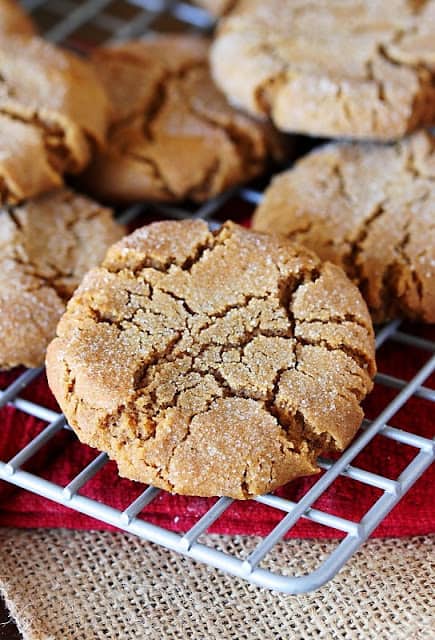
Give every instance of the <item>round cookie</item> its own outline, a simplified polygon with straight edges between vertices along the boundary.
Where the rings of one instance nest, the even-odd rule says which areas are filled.
[[[37,37],[25,38],[8,36],[0,39],[0,203],[13,204],[63,185],[63,173],[76,173],[82,170],[89,162],[94,146],[103,144],[108,122],[109,104],[103,89],[90,64],[67,51],[59,49]]]
[[[374,336],[370,317],[361,295],[339,267],[321,261],[307,250],[277,237],[258,234],[228,222],[213,234],[203,221],[163,222],[144,227],[110,248],[102,265],[87,274],[69,304],[47,353],[48,383],[80,440],[106,452],[117,461],[121,475],[182,494],[205,496],[224,495],[242,499],[269,491],[296,477],[317,472],[316,457],[323,450],[342,450],[358,430],[363,414],[359,403],[371,388],[374,371]]]
[[[316,150],[298,162],[294,168],[275,177],[253,219],[254,229],[280,233],[315,250],[322,259],[330,260],[343,268],[359,287],[375,320],[382,321],[398,316],[435,323],[435,136],[421,132],[391,146],[357,143],[331,144]]]
[[[54,336],[57,322],[64,311],[66,303],[86,272],[102,260],[108,247],[122,236],[123,228],[114,222],[111,212],[89,199],[63,189],[13,208],[0,210],[0,369],[7,369],[19,365],[31,367],[43,365],[47,345]]]
[[[268,0],[241,0],[229,16],[221,21],[216,39],[211,50],[211,68],[214,79],[232,103],[257,116],[270,116],[280,130],[332,137],[337,136],[384,140],[394,140],[426,124],[435,124],[435,40],[434,36],[435,0],[346,0]]]
[[[258,123],[232,109],[211,81],[207,63],[208,42],[193,36],[158,36],[149,40],[131,42],[114,47],[97,50],[93,59],[98,74],[104,83],[112,102],[113,115],[107,147],[98,153],[85,176],[86,187],[95,195],[113,201],[130,202],[138,200],[176,201],[188,198],[198,201],[205,200],[240,182],[245,181],[261,172],[265,165],[269,151],[279,151],[278,135],[270,128]]]
[[[15,0],[0,0],[0,36],[4,34],[11,33],[19,34],[23,36],[30,36],[35,34],[35,28],[31,20]]]

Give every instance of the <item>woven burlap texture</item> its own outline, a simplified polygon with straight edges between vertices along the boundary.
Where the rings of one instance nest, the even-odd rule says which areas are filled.
[[[53,530],[28,531],[0,529],[0,589],[19,626],[25,640],[137,640],[144,639],[169,640],[185,638],[203,640],[287,639],[382,640],[432,640],[435,632],[435,618],[433,609],[434,537],[370,541],[347,564],[336,578],[316,592],[297,596],[289,596],[261,589],[127,534],[118,533]],[[329,541],[291,540],[277,545],[270,563],[271,568],[291,573],[316,567],[337,543]],[[259,539],[215,535],[203,538],[205,542],[223,550],[246,555]]]

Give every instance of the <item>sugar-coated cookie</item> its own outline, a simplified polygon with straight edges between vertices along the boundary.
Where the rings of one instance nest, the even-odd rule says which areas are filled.
[[[321,262],[313,253],[284,239],[256,233],[229,222],[212,234],[203,221],[161,222],[140,229],[110,248],[102,266],[89,272],[70,301],[47,353],[48,383],[80,440],[104,451],[117,462],[121,475],[178,493],[204,496],[225,495],[243,499],[272,490],[296,477],[317,473],[316,456],[323,450],[342,450],[358,430],[363,414],[359,404],[371,388],[375,369],[373,328],[367,308],[359,292],[339,267]]]
[[[56,325],[65,308],[65,304],[81,280],[86,271],[101,261],[108,247],[122,236],[124,229],[113,221],[111,212],[87,198],[64,189],[40,197],[20,206],[0,210],[0,369],[7,369],[18,365],[37,366],[43,364],[46,347],[55,334]]]
[[[94,147],[104,143],[109,113],[109,102],[91,65],[72,53],[60,49],[36,36],[26,38],[13,36],[0,38],[0,204],[14,204],[62,185],[64,173],[78,173],[88,164]]]
[[[313,135],[388,140],[396,139],[426,124],[435,124],[435,0],[267,0],[240,0],[229,16],[221,21],[216,39],[211,51],[211,66],[214,79],[232,103],[257,116],[270,116],[279,129]]]
[[[84,177],[86,187],[95,195],[112,201],[127,202],[145,199],[163,201],[190,199],[197,201],[207,200],[234,185],[253,177],[263,170],[270,152],[280,152],[280,138],[276,132],[229,107],[224,97],[215,87],[210,78],[207,61],[208,42],[195,36],[158,36],[152,39],[130,42],[114,47],[97,50],[94,56],[95,67],[112,100],[113,116],[107,147],[98,153]]]
[[[316,251],[321,258],[329,260],[341,266],[360,288],[376,321],[382,321],[399,316],[435,323],[435,137],[424,131],[393,145],[383,145],[356,143],[329,144],[316,150],[298,162],[294,168],[275,177],[254,217],[254,229],[280,233]]]

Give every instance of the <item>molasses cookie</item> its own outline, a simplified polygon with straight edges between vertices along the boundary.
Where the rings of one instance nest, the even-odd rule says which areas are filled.
[[[108,100],[91,66],[70,52],[63,51],[35,36],[30,38],[8,37],[0,38],[0,204],[14,204],[59,186],[63,184],[63,174],[80,172],[88,164],[94,147],[104,143],[108,118]]]
[[[321,262],[312,252],[281,238],[255,233],[229,222],[212,234],[203,221],[161,222],[142,228],[110,248],[101,267],[90,270],[68,305],[47,354],[47,371],[50,387],[80,440],[104,451],[118,463],[120,474],[176,493],[203,496],[225,495],[243,499],[269,491],[296,477],[319,472],[315,461],[320,451],[344,449],[359,427],[363,414],[359,404],[371,388],[375,369],[373,328],[367,308],[359,292],[339,267]]]
[[[257,116],[270,116],[279,129],[321,136],[340,136],[385,140],[396,139],[426,124],[435,124],[435,0],[346,0],[241,0],[229,16],[221,21],[216,39],[211,50],[211,66],[214,79],[232,103]]]
[[[269,152],[279,152],[278,135],[270,128],[256,122],[228,106],[225,99],[211,82],[207,62],[208,42],[193,36],[159,36],[149,40],[132,42],[98,50],[93,57],[95,67],[107,90],[113,106],[113,115],[107,147],[99,151],[85,176],[86,187],[97,196],[114,201],[128,202],[140,200],[174,201],[188,199],[203,201],[260,173],[264,168]]]
[[[375,320],[382,321],[398,316],[435,323],[435,136],[422,132],[390,146],[358,143],[331,144],[316,150],[298,162],[294,168],[275,177],[253,219],[254,229],[280,233],[316,251],[319,256],[340,265],[359,287]]]
[[[66,303],[86,272],[102,260],[108,247],[122,236],[123,228],[115,223],[110,212],[89,199],[64,189],[40,197],[23,205],[0,210],[0,370],[20,365],[31,367],[41,365],[44,360],[46,347],[55,334],[56,325],[65,308]]]

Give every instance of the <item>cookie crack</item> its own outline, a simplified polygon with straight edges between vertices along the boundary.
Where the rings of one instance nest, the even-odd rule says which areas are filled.
[[[273,415],[277,419],[278,423],[285,432],[289,426],[288,421],[288,415],[284,416],[281,413],[279,409],[276,405],[276,402],[279,391],[279,384],[283,373],[289,369],[287,368],[282,368],[277,371],[274,379],[272,388],[268,395],[268,398],[264,401],[264,405],[267,411]]]
[[[288,367],[277,372],[272,390],[265,404],[266,408],[277,420],[287,440],[291,442],[297,453],[301,453],[304,445],[313,450],[313,460],[321,450],[338,450],[338,444],[334,437],[328,432],[317,433],[306,421],[302,412],[298,410],[291,414],[282,407],[277,406],[277,398],[279,391],[279,385],[282,374],[290,369]],[[300,279],[287,302],[283,303],[289,312],[289,316],[296,342],[296,346],[294,350],[295,360],[293,367],[302,375],[306,375],[315,381],[315,377],[300,369],[299,351],[306,343],[345,353],[355,361],[357,365],[363,369],[367,369],[371,366],[371,362],[363,352],[343,344],[336,348],[332,348],[331,345],[323,344],[319,341],[306,341],[297,335],[297,328],[301,323],[294,317],[292,309],[293,300],[299,288],[305,281]],[[360,401],[361,393],[355,387],[350,390]],[[311,281],[315,281],[322,274],[316,270]],[[352,322],[354,314],[349,314]],[[301,434],[298,442],[297,433]],[[361,325],[366,330],[366,325]]]
[[[206,68],[205,62],[188,61],[180,68],[174,71],[166,70],[156,85],[152,99],[144,112],[140,115],[144,139],[151,143],[158,141],[160,135],[154,131],[154,126],[160,114],[168,102],[168,88],[171,83],[175,83],[178,89],[183,92],[183,78],[194,70]],[[208,193],[208,187],[213,184],[216,176],[220,170],[222,163],[219,159],[215,160],[198,183],[193,185],[185,193],[176,193],[167,180],[164,171],[155,157],[151,157],[145,148],[143,154],[135,153],[127,148],[122,152],[128,157],[148,165],[158,185],[166,199],[173,199],[202,197],[204,193]],[[188,94],[185,98],[185,105],[196,118],[220,130],[225,130],[217,124],[201,115],[199,111],[194,109]],[[138,117],[138,113],[133,113],[114,124],[112,132],[127,127]]]
[[[301,235],[305,235],[305,234],[309,235],[315,225],[315,221],[308,221],[298,227],[293,227],[290,231],[286,230],[285,235],[286,239],[294,239]]]
[[[407,294],[410,290],[410,284],[406,276],[408,272],[415,287],[415,292],[419,300],[419,305],[422,306],[423,294],[423,283],[418,273],[414,267],[413,262],[407,251],[407,248],[411,240],[411,236],[412,216],[409,216],[403,228],[403,234],[401,239],[395,246],[393,250],[395,257],[393,261],[386,267],[382,281],[382,288],[381,299],[386,301],[385,306],[389,313],[396,313],[401,314],[405,312],[409,317],[416,315],[415,310],[411,309],[406,301]],[[405,290],[401,292],[400,287],[401,282],[405,285]]]
[[[392,65],[398,67],[404,67],[416,71],[425,71],[432,75],[432,71],[429,66],[424,64],[420,60],[416,63],[412,63],[404,61],[395,57],[394,52],[390,51],[389,46],[397,44],[406,36],[413,32],[413,27],[407,29],[401,29],[393,34],[391,39],[389,41],[379,44],[377,48],[377,54],[387,62]]]
[[[57,175],[61,174],[65,171],[73,171],[75,167],[74,161],[71,153],[65,141],[65,132],[58,126],[50,126],[41,118],[38,111],[35,111],[32,117],[26,117],[20,114],[4,108],[0,108],[0,114],[10,119],[33,127],[39,131],[42,135],[42,139],[46,153],[46,159],[51,168]],[[90,140],[86,137],[88,144],[90,144]]]
[[[258,53],[267,55],[275,62],[277,63],[279,68],[257,85],[255,89],[254,95],[257,107],[260,112],[269,117],[271,116],[274,105],[275,95],[286,81],[291,81],[291,64],[282,58],[271,43],[267,41],[262,41],[258,45],[254,55]]]
[[[142,164],[147,165],[156,182],[158,187],[166,197],[175,198],[176,194],[172,191],[164,177],[164,173],[155,159],[145,154],[137,154],[128,149],[124,151],[125,156],[130,158]]]
[[[67,302],[71,295],[71,291],[59,280],[66,279],[74,276],[74,270],[68,269],[63,269],[45,257],[43,265],[39,266],[30,259],[26,259],[19,255],[16,248],[12,258],[16,265],[23,268],[23,272],[39,280],[39,284],[25,288],[29,291],[34,291],[46,286],[52,289],[63,302]],[[83,243],[76,230],[76,225],[79,219],[76,215],[73,220],[69,221],[65,226],[65,230],[73,235],[74,243],[67,249],[70,253],[76,251]],[[11,207],[6,209],[7,214],[16,228],[19,234],[23,234],[25,230],[20,220],[18,213]],[[40,270],[46,266],[52,273],[50,276]],[[67,202],[72,201],[72,195],[70,198],[66,197],[64,201]],[[99,211],[95,211],[95,217],[99,215]]]
[[[152,98],[143,115],[141,116],[143,124],[142,129],[145,138],[151,142],[155,141],[155,137],[153,131],[153,126],[165,105],[167,95],[167,91],[166,82],[167,84],[169,74],[165,74],[156,85],[155,90],[155,94]]]
[[[133,375],[133,395],[136,395],[140,391],[147,386],[147,377],[152,366],[157,364],[162,361],[162,359],[167,361],[168,356],[172,353],[179,342],[180,342],[183,336],[183,332],[179,331],[173,337],[169,339],[166,345],[160,349],[154,349],[152,355],[148,356],[147,362],[137,368]]]
[[[336,162],[332,168],[332,172],[333,176],[337,178],[339,190],[340,193],[344,198],[347,202],[351,203],[353,202],[353,198],[352,194],[347,188],[345,177],[340,162]]]
[[[299,344],[305,346],[312,346],[324,348],[331,352],[335,351],[344,353],[351,358],[361,369],[366,370],[371,366],[371,360],[363,351],[344,343],[334,346],[326,339],[321,339],[317,340],[299,336],[298,341]]]
[[[314,432],[305,421],[303,414],[298,409],[295,413],[290,413],[277,405],[277,399],[280,381],[282,374],[292,368],[298,370],[301,374],[306,375],[299,367],[300,363],[298,356],[299,348],[305,343],[297,334],[296,328],[299,324],[293,313],[293,303],[299,287],[307,282],[306,273],[292,282],[285,283],[280,299],[280,303],[286,311],[296,343],[294,351],[295,361],[292,367],[286,367],[278,370],[273,383],[273,387],[265,404],[266,409],[276,418],[286,438],[300,455],[304,443],[321,450],[320,441],[326,446],[334,448],[338,445],[329,433],[325,432],[321,434],[308,435]],[[315,268],[310,274],[310,281],[315,282],[322,273]],[[305,434],[303,438],[301,436],[298,443],[297,433],[301,432]]]
[[[172,461],[176,454],[177,449],[189,438],[191,431],[191,425],[193,417],[191,417],[188,421],[186,430],[182,437],[178,442],[174,443],[169,454],[165,464],[163,465],[158,465],[153,463],[145,457],[144,460],[145,464],[155,470],[157,477],[168,484],[172,493],[174,490],[174,485],[169,478],[170,478],[170,466]],[[146,438],[147,441],[157,438],[156,430],[150,437]]]
[[[156,473],[157,478],[167,485],[169,485],[169,491],[174,493],[175,486],[173,484],[169,479],[168,466],[166,465],[158,465],[152,462],[148,459],[144,457],[143,463],[148,467],[154,470]]]
[[[203,376],[208,375],[212,376],[218,384],[221,394],[216,395],[212,393],[207,402],[207,407],[218,398],[239,398],[248,399],[258,402],[262,402],[261,398],[249,389],[244,391],[232,385],[225,375],[220,371],[219,367],[223,362],[224,355],[235,348],[240,349],[240,356],[253,339],[259,336],[266,337],[283,337],[280,335],[274,336],[258,331],[248,332],[241,338],[237,344],[217,344],[212,341],[202,345],[195,353],[175,352],[176,344],[174,343],[173,347],[147,367],[145,375],[138,388],[141,393],[150,393],[152,404],[157,407],[153,417],[161,411],[178,408],[178,401],[181,394],[196,387],[200,383],[195,382],[184,384],[182,388],[175,391],[170,401],[164,403],[158,402],[157,397],[153,391],[152,386],[153,380],[157,379],[160,365],[171,364],[189,357],[191,361],[189,368],[182,374],[188,376],[193,373]],[[220,361],[214,366],[202,359],[209,349],[217,346],[219,350]],[[292,363],[288,366],[280,369],[279,374],[294,367]],[[248,364],[243,364],[249,369]]]
[[[212,315],[208,316],[209,323],[202,325],[197,329],[201,332],[208,329],[213,326],[214,322],[217,320],[224,319],[233,311],[239,309],[243,309],[248,307],[251,301],[264,301],[268,298],[263,296],[258,296],[251,294],[249,294],[244,296],[243,300],[238,301],[232,304],[228,304],[220,311],[215,311]]]
[[[247,498],[251,495],[249,483],[247,479],[247,476],[249,468],[249,462],[246,462],[246,463],[242,476],[241,475],[240,487],[242,494],[245,498]]]
[[[433,71],[428,64],[424,64],[420,59],[417,63],[412,63],[401,60],[394,57],[394,53],[387,48],[394,43],[394,38],[390,42],[379,45],[377,52],[378,56],[390,65],[401,68],[405,68],[413,71],[418,83],[418,88],[416,89],[413,97],[412,108],[407,119],[407,129],[414,127],[427,117],[428,105],[432,103],[435,92]],[[380,80],[377,79],[378,86],[381,85],[380,96],[383,96],[384,101],[387,101],[387,95]],[[394,110],[397,106],[389,100],[389,103]]]
[[[317,323],[321,324],[326,325],[332,324],[341,325],[345,322],[349,322],[355,324],[364,329],[367,333],[371,333],[371,326],[361,321],[359,317],[351,313],[348,312],[341,315],[330,315],[327,320],[319,318],[315,318],[307,319],[304,318],[299,320],[298,325],[312,324]]]
[[[299,290],[303,285],[315,283],[320,276],[322,271],[315,267],[314,268],[294,274],[282,276],[278,282],[278,299],[280,306],[286,313],[293,336],[296,320],[293,311],[293,301]]]
[[[407,173],[413,178],[420,178],[430,183],[435,182],[435,176],[428,173],[422,173],[421,168],[417,165],[416,161],[416,157],[412,146],[409,146],[409,152],[405,159],[405,163],[404,168]],[[428,191],[425,195],[418,199],[426,199],[430,197],[430,192]],[[433,141],[431,144],[431,151],[435,147],[435,143]],[[397,153],[400,154],[400,150],[401,149],[397,148]]]
[[[236,122],[227,121],[214,117],[212,113],[207,113],[197,108],[189,97],[190,96],[186,96],[186,103],[190,112],[202,122],[209,125],[217,131],[224,132],[231,143],[236,154],[239,158],[243,171],[253,171],[261,161],[261,157],[256,154],[254,145],[251,137],[244,132],[242,128],[237,126]]]
[[[30,292],[37,291],[45,287],[52,289],[56,294],[59,299],[65,303],[69,298],[70,296],[63,285],[56,281],[60,278],[65,278],[71,276],[71,273],[64,273],[56,269],[56,273],[52,276],[49,276],[40,272],[35,264],[31,262],[27,262],[16,255],[12,259],[15,264],[19,267],[22,267],[25,274],[33,277],[38,281],[32,284],[28,283],[24,290]],[[54,269],[53,265],[47,262],[47,266]]]
[[[377,204],[373,209],[371,214],[366,217],[362,222],[354,238],[346,237],[345,242],[349,245],[349,249],[343,257],[343,262],[349,275],[358,285],[363,292],[363,294],[366,298],[366,290],[368,283],[363,271],[363,266],[359,260],[363,250],[362,244],[367,238],[374,223],[382,216],[386,213],[386,205],[389,200],[385,199]]]
[[[6,208],[3,210],[5,210],[19,232],[23,232],[23,225],[22,225],[18,215],[17,214],[12,208]]]
[[[150,269],[167,275],[172,267],[191,273],[193,267],[199,262],[208,250],[213,251],[216,247],[225,245],[227,238],[223,237],[226,233],[223,227],[215,231],[211,231],[204,242],[198,242],[191,255],[187,256],[185,260],[179,264],[174,256],[170,256],[164,261],[158,261],[154,258],[145,255],[138,262],[134,268],[122,265],[105,264],[104,268],[110,273],[115,274],[126,271],[134,277],[141,276],[146,284],[150,286],[158,289],[162,292],[176,297],[176,294],[172,291],[167,290],[160,285],[151,282],[145,270]],[[177,297],[181,300],[183,298]]]
[[[213,186],[222,166],[222,161],[218,158],[216,158],[205,172],[201,180],[190,188],[183,196],[186,199],[202,199],[205,195],[210,194],[212,196],[215,190]]]

